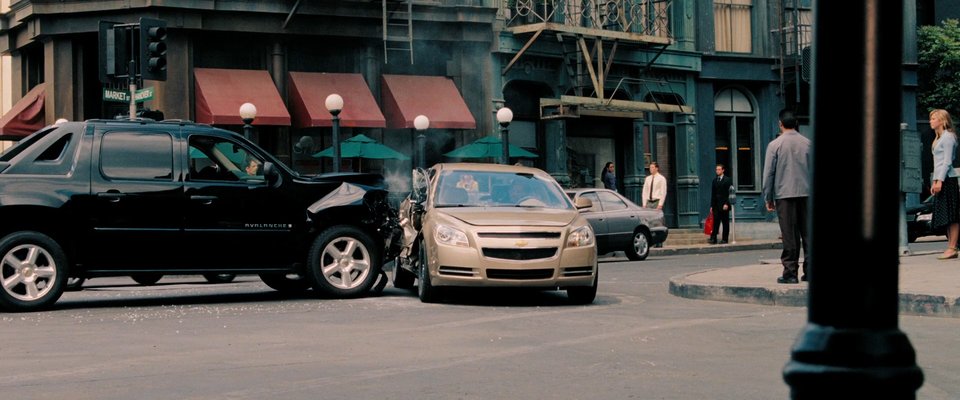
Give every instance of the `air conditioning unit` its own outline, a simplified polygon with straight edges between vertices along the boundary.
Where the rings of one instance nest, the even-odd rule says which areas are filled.
[[[812,55],[811,46],[806,46],[801,49],[801,79],[804,81],[809,82],[811,77],[812,69]]]

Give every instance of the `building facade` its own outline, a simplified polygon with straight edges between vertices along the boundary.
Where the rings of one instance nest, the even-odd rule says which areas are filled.
[[[542,168],[567,187],[598,186],[601,167],[607,162],[615,162],[620,191],[639,204],[650,161],[657,161],[669,184],[665,210],[670,227],[698,227],[708,213],[710,185],[716,163],[725,164],[737,190],[736,215],[739,222],[770,220],[759,194],[765,146],[777,135],[777,114],[783,107],[797,110],[804,126],[809,126],[809,49],[812,21],[811,0],[496,0],[186,1],[133,2],[119,9],[114,1],[11,0],[0,18],[0,86],[4,92],[0,139],[14,140],[27,134],[14,126],[41,127],[59,119],[111,118],[127,114],[128,105],[105,100],[104,89],[124,90],[127,81],[101,82],[99,25],[103,21],[134,25],[143,17],[167,22],[166,80],[137,82],[154,90],[153,98],[139,106],[163,111],[165,118],[195,120],[240,132],[239,105],[247,101],[257,106],[256,141],[301,172],[331,171],[331,160],[311,155],[331,145],[332,119],[322,103],[326,94],[336,92],[344,97],[340,139],[362,133],[413,157],[416,151],[413,121],[420,113],[431,119],[425,152],[427,164],[448,160],[443,154],[479,138],[500,133],[494,113],[505,105],[515,112],[509,127],[509,142],[538,154],[536,159],[516,160]],[[385,173],[402,191],[415,157],[410,160],[344,160],[341,168]],[[908,28],[915,25],[915,18],[905,14]],[[914,104],[907,89],[904,103]]]

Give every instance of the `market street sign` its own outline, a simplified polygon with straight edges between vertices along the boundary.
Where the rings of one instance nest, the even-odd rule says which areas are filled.
[[[128,92],[123,90],[107,89],[103,89],[103,97],[104,101],[121,102],[126,103],[130,101]],[[137,102],[142,102],[154,99],[154,88],[150,87],[140,89],[135,92],[134,100]]]
[[[103,101],[122,102],[129,102],[128,91],[109,89],[104,88],[103,93]]]

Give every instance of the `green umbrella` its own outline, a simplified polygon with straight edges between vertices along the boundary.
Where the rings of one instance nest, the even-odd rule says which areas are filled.
[[[407,160],[409,157],[392,149],[389,147],[379,143],[375,140],[364,135],[360,134],[340,142],[341,158],[351,158],[355,157],[373,159],[392,159]],[[312,155],[314,158],[327,157],[334,157],[332,146]]]
[[[444,154],[445,156],[453,158],[476,158],[499,157],[502,155],[502,142],[498,137],[492,136],[487,136],[477,140],[470,144],[466,145]],[[537,155],[514,145],[508,145],[509,157],[524,158],[537,158]]]

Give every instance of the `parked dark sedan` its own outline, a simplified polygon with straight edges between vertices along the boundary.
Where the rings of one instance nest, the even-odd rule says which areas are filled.
[[[918,205],[906,208],[906,215],[908,238],[909,243],[915,242],[918,238],[926,236],[946,235],[946,227],[941,227],[934,230],[932,223],[933,202],[934,197],[930,196],[923,202]]]
[[[575,201],[579,197],[587,198],[593,203],[592,207],[581,210],[582,215],[589,221],[594,230],[597,241],[598,254],[604,254],[616,251],[624,251],[626,256],[631,260],[645,260],[649,254],[650,247],[665,241],[668,234],[668,229],[665,224],[663,212],[659,210],[640,207],[618,193],[610,190],[604,189],[583,188],[568,190],[567,195]]]

